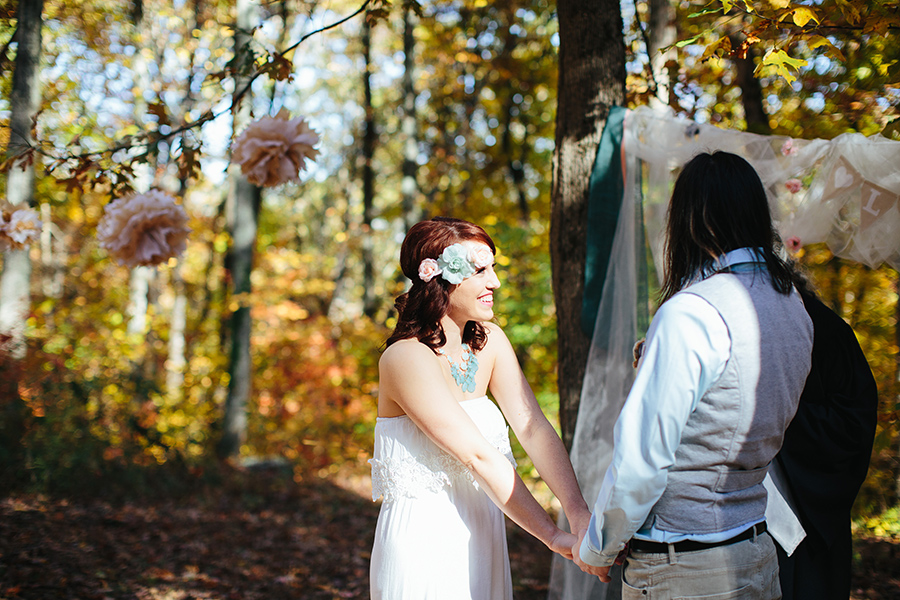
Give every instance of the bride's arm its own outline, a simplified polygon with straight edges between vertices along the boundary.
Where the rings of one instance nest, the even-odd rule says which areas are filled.
[[[494,363],[490,384],[491,391],[522,446],[531,459],[540,475],[560,501],[569,521],[571,529],[576,534],[587,528],[590,518],[590,512],[578,484],[567,452],[560,438],[542,411],[521,369],[514,351],[508,339],[499,327],[491,325],[489,337]]]
[[[384,394],[399,405],[410,419],[434,442],[465,465],[495,504],[517,524],[540,540],[555,552],[571,558],[571,548],[575,541],[574,536],[559,529],[526,487],[507,458],[485,439],[475,424],[445,386],[443,374],[438,360],[427,346],[416,343],[396,343],[386,350],[379,363],[380,378],[379,395]]]

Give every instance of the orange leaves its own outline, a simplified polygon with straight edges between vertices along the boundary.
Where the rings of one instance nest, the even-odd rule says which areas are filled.
[[[265,63],[260,68],[260,72],[265,74],[278,81],[293,81],[293,62],[285,57],[284,54],[274,52],[269,54]]]
[[[900,27],[900,14],[895,3],[869,3],[864,11],[861,7],[863,3],[846,0],[823,0],[814,5],[798,0],[721,0],[707,4],[704,9],[690,14],[689,19],[706,18],[702,32],[675,43],[676,47],[699,43],[706,45],[701,58],[704,62],[712,57],[729,58],[745,58],[751,45],[758,44],[764,46],[765,56],[754,73],[759,76],[767,70],[790,83],[795,81],[799,71],[809,63],[805,58],[800,58],[794,50],[798,44],[811,51],[820,50],[829,60],[846,62],[839,39],[860,34],[887,38]],[[722,31],[733,31],[738,26],[745,39],[739,44],[734,43],[734,35],[724,35]]]
[[[714,56],[716,56],[720,58],[731,55],[733,51],[730,37],[724,36],[707,46],[700,60],[705,61]]]
[[[161,128],[164,126],[171,126],[171,123],[165,104],[161,102],[149,103],[147,109],[149,114],[157,118],[157,129]]]
[[[199,149],[183,142],[182,141],[181,151],[177,158],[178,172],[179,179],[185,180],[197,177],[201,174],[201,165],[200,160],[201,156]]]
[[[856,26],[862,25],[866,20],[858,7],[856,2],[852,2],[847,0],[835,0],[835,4],[839,9],[843,16],[849,24]],[[892,9],[896,12],[896,6]]]

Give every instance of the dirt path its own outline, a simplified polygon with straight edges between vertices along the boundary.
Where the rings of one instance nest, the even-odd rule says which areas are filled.
[[[219,599],[248,600],[368,598],[368,563],[378,506],[363,496],[326,480],[313,479],[300,485],[276,476],[241,475],[181,498],[162,498],[112,502],[101,498],[56,499],[34,496],[0,497],[0,599],[157,600]],[[881,540],[863,540],[857,544],[861,559],[858,565],[854,599],[900,600],[900,545]],[[544,546],[512,524],[509,528],[510,550],[516,600],[545,600],[551,555]]]

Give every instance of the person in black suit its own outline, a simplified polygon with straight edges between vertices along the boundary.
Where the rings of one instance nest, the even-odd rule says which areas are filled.
[[[777,546],[783,600],[845,600],[849,597],[852,548],[850,512],[859,489],[866,477],[874,438],[878,401],[876,384],[870,368],[851,327],[817,298],[806,282],[802,280],[796,283],[814,327],[812,366],[795,416],[786,432],[783,446],[776,459],[786,477],[799,519],[808,535],[790,557]]]

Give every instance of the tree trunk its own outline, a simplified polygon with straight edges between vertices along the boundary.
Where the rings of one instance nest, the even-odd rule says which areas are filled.
[[[755,53],[754,46],[750,46],[744,58],[734,58],[736,81],[741,90],[741,101],[744,111],[747,131],[763,135],[771,135],[771,129],[768,116],[764,109],[762,88],[758,79],[754,76],[755,64]],[[735,34],[731,36],[733,46],[742,44],[741,34]]]
[[[551,228],[550,245],[553,287],[557,313],[558,351],[558,383],[560,399],[560,423],[565,444],[571,447],[590,340],[579,325],[584,285],[588,184],[603,128],[611,106],[625,104],[625,51],[619,2],[612,0],[560,0],[557,7],[560,38],[558,99],[551,207]]]
[[[144,19],[143,1],[137,0],[132,6],[131,16],[134,28],[134,39],[137,49],[134,55],[133,75],[135,95],[133,99],[133,110],[135,122],[140,130],[144,128],[143,118],[147,111],[147,104],[143,95],[145,91],[151,89],[150,72],[147,61],[142,51],[148,44],[150,37],[146,31],[147,25]],[[129,298],[129,321],[126,330],[131,334],[144,334],[147,330],[147,315],[156,282],[157,271],[154,267],[140,266],[133,268],[130,275]],[[152,177],[156,170],[157,160],[154,154],[149,160],[144,170],[146,179]],[[138,370],[143,374],[144,366],[150,360],[146,352],[140,360],[144,363],[138,366]],[[149,347],[148,340],[144,343]]]
[[[0,277],[0,409],[3,413],[0,417],[0,486],[5,486],[24,473],[25,455],[21,442],[24,431],[25,408],[18,395],[18,383],[21,377],[22,360],[26,355],[25,326],[30,306],[30,284],[31,266],[28,248],[21,250],[10,250],[3,253],[2,273]],[[11,158],[27,153],[32,143],[32,125],[40,105],[39,69],[42,49],[41,37],[43,0],[20,0],[17,11],[18,24],[16,34],[18,46],[9,101],[10,127],[7,157]],[[30,161],[12,165],[7,176],[7,199],[10,204],[23,207],[34,205],[34,167]]]
[[[183,274],[183,261],[179,261],[172,273],[172,282],[174,300],[171,314],[168,347],[168,359],[166,363],[166,392],[168,397],[179,402],[183,398],[184,372],[187,363],[187,358],[185,334],[187,323],[187,299]],[[191,76],[185,82],[183,103],[181,103],[182,119],[192,110],[195,101],[191,87]],[[178,195],[187,210],[186,197],[189,177],[184,173],[179,176],[179,186]],[[192,29],[199,29],[200,25],[198,20],[199,0],[192,1],[193,20]],[[191,41],[188,72],[193,73],[197,46]],[[182,137],[181,144],[189,143],[186,137]]]
[[[43,294],[49,298],[59,299],[63,296],[66,256],[66,248],[62,238],[62,232],[53,224],[51,207],[48,202],[42,202],[41,207],[41,219],[42,223],[41,242],[41,260],[43,274],[41,284]]]
[[[249,303],[242,301],[232,315],[230,324],[231,334],[231,346],[229,368],[230,381],[224,409],[222,437],[218,446],[218,455],[223,458],[232,458],[237,456],[247,437],[247,417],[246,412],[251,390],[252,366],[250,349],[251,317]],[[225,262],[232,285],[232,293],[245,299],[251,290],[250,278],[257,235],[257,227],[261,201],[261,190],[241,176],[239,169],[232,167],[232,188],[226,209],[227,225],[233,242]],[[236,64],[244,63],[241,57],[247,50],[252,29],[255,23],[255,6],[252,0],[237,0],[237,17],[235,39]],[[235,132],[248,121],[251,100],[249,92],[233,116]],[[235,78],[235,91],[240,90],[245,84],[245,79],[238,74]]]
[[[9,103],[10,109],[10,130],[7,157],[15,157],[27,154],[32,145],[32,126],[40,105],[40,93],[39,70],[42,48],[41,36],[43,0],[20,0],[17,12],[17,51]],[[21,250],[10,250],[3,253],[3,269],[0,278],[0,338],[7,338],[1,349],[8,351],[12,359],[19,360],[25,357],[25,324],[30,304],[30,285],[31,265],[28,248]],[[11,205],[34,206],[34,167],[30,160],[12,165],[7,176],[7,200]]]
[[[526,192],[524,164],[529,150],[527,140],[523,140],[520,144],[516,144],[513,139],[512,127],[518,115],[521,122],[526,120],[515,100],[515,90],[510,88],[504,101],[504,107],[503,114],[504,118],[503,131],[500,142],[503,156],[507,157],[507,166],[518,206],[520,226],[526,227],[528,222],[530,210]],[[511,32],[509,23],[514,21],[514,15],[510,14],[508,20],[501,25],[499,35],[503,41],[502,50],[498,58],[502,62],[514,60],[512,56],[519,42],[519,38]],[[515,147],[520,146],[519,153],[520,159],[516,158]],[[527,124],[523,122],[523,130],[527,133]]]
[[[418,165],[418,133],[416,109],[416,94],[414,84],[415,49],[414,26],[414,17],[411,6],[407,4],[404,8],[404,33],[403,37],[404,53],[404,70],[401,81],[403,99],[401,123],[401,128],[404,140],[401,190],[403,214],[404,233],[422,218],[422,210],[415,204],[420,194],[417,177]]]
[[[363,194],[362,237],[363,287],[363,313],[370,318],[374,316],[377,308],[374,281],[372,224],[375,192],[374,187],[375,176],[373,163],[374,151],[377,137],[371,86],[371,75],[373,68],[371,60],[371,26],[367,18],[362,25],[362,36],[364,63],[363,81],[365,118],[362,145],[362,182]]]
[[[670,73],[669,68],[675,65],[675,51],[659,52],[663,48],[669,47],[676,42],[675,10],[671,0],[649,0],[649,29],[648,33],[649,43],[648,51],[651,68],[656,87],[656,97],[661,103],[676,107],[678,102],[674,92],[674,81],[676,73]]]

